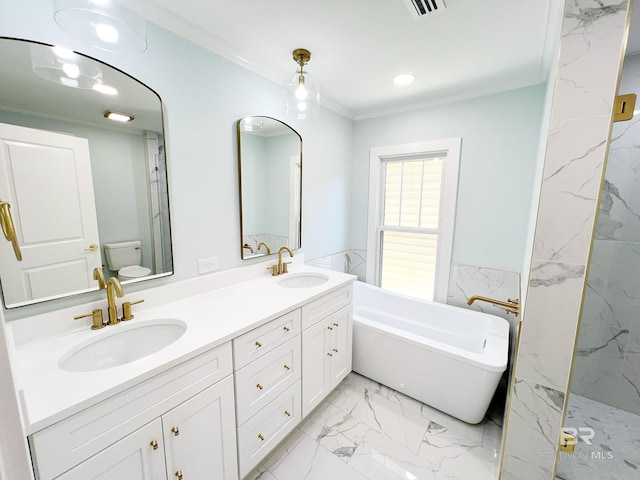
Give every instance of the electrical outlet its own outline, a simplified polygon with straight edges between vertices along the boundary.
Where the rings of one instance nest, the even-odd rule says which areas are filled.
[[[198,260],[198,274],[205,274],[213,272],[219,269],[219,262],[218,257],[211,257],[207,258]]]

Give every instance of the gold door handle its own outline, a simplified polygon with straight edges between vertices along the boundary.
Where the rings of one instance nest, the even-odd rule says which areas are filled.
[[[87,249],[84,250],[87,251],[91,251],[91,252],[95,251],[99,249],[99,245],[95,244],[96,243],[91,243]]]
[[[258,348],[261,347],[262,347],[262,343],[258,341],[256,341],[255,344]]]
[[[18,261],[22,261],[22,255],[10,210],[10,204],[1,200],[0,201],[0,226],[7,241],[11,242],[13,247],[14,253]]]
[[[153,450],[158,450],[159,447],[157,442],[156,440],[152,440],[150,443],[150,446],[152,446]]]
[[[176,476],[178,480],[183,480],[183,476],[181,470],[177,470],[175,473],[175,477]]]
[[[174,433],[174,436],[179,436],[180,432],[179,433],[179,428],[176,426],[171,429],[171,432]]]
[[[265,438],[262,434],[258,434],[258,438],[262,441],[266,440],[265,439]]]

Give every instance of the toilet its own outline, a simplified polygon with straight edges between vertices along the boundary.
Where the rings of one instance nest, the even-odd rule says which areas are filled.
[[[141,246],[141,241],[137,240],[123,242],[105,243],[104,246],[107,265],[109,270],[118,272],[118,278],[120,281],[131,280],[147,276],[151,274],[151,269],[146,267],[140,266],[142,249]]]

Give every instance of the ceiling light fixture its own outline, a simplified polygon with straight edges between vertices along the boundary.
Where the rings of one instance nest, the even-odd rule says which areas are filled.
[[[104,117],[111,120],[124,123],[129,122],[134,120],[134,116],[132,115],[121,113],[109,111],[108,111],[104,113]]]
[[[408,85],[414,82],[415,78],[415,75],[411,73],[403,73],[396,75],[393,79],[393,83],[396,85],[401,86]]]
[[[320,114],[320,90],[316,81],[304,68],[310,59],[311,53],[305,49],[297,49],[292,52],[293,59],[299,66],[289,82],[285,86],[283,91],[285,99],[284,106],[284,115],[295,117],[299,119],[306,119],[316,117]]]
[[[97,48],[116,53],[138,53],[143,51],[147,48],[145,26],[145,21],[140,11],[137,0],[53,0],[54,12],[54,18],[59,27],[73,37]]]

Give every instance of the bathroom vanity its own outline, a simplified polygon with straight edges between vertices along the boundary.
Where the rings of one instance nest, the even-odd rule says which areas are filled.
[[[84,327],[17,346],[14,353],[16,376],[36,479],[146,478],[189,479],[213,478],[230,479],[245,478],[351,370],[352,276],[294,264],[293,272],[276,277],[266,274],[238,281],[239,272],[222,272],[216,282],[235,284],[136,312],[135,319],[97,331]],[[185,323],[186,328],[172,344],[144,358],[105,368],[98,362],[87,367],[87,371],[67,371],[63,360],[91,345],[102,336],[129,335],[130,330]],[[64,310],[64,315],[74,314],[87,306]],[[148,291],[149,296],[160,298],[163,292]],[[61,311],[54,314],[60,320]]]

